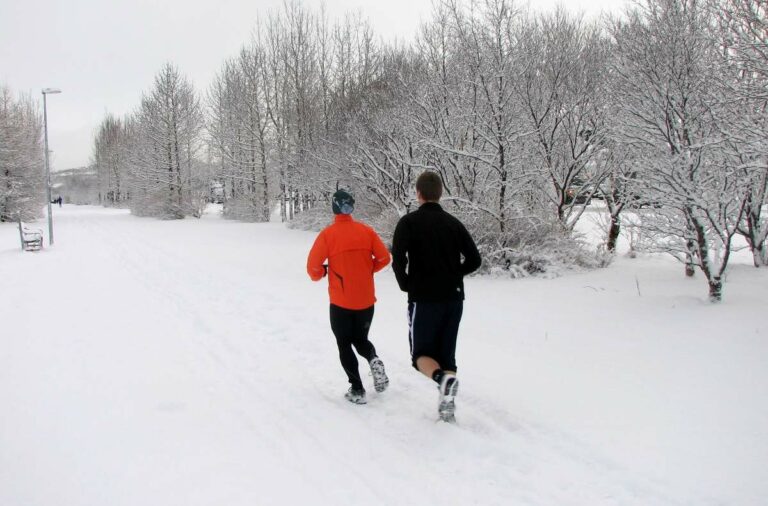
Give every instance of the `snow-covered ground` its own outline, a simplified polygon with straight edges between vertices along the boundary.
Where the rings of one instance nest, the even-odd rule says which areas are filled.
[[[304,260],[315,235],[275,224],[248,224],[222,220],[213,212],[200,220],[162,221],[132,217],[123,211],[67,206],[55,209],[56,245],[39,253],[21,253],[14,224],[0,226],[0,506],[225,506],[284,504],[370,505],[764,505],[768,494],[768,273],[751,268],[746,254],[737,256],[730,271],[723,304],[708,304],[703,280],[683,278],[681,267],[668,258],[618,259],[610,268],[549,279],[469,279],[458,353],[461,381],[456,427],[436,422],[436,389],[409,367],[405,299],[388,268],[377,276],[378,302],[371,336],[391,375],[391,389],[378,395],[369,387],[369,404],[359,407],[342,400],[346,385],[329,327],[325,284],[309,282]]]

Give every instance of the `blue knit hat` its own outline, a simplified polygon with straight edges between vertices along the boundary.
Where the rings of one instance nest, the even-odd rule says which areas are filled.
[[[343,214],[348,215],[353,213],[355,200],[352,195],[343,190],[338,190],[333,194],[332,201],[332,209],[334,214]]]

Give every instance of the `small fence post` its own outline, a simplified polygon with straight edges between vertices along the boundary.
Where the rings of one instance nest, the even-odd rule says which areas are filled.
[[[18,230],[19,229],[21,248],[23,252],[24,250],[24,240],[22,228],[21,213],[19,210],[17,213]]]

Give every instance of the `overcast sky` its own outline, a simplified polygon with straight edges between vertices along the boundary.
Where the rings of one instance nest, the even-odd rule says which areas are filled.
[[[48,96],[49,138],[53,171],[89,164],[93,133],[107,111],[121,116],[138,106],[142,92],[150,88],[155,74],[164,62],[173,62],[201,90],[205,90],[225,59],[233,55],[249,38],[257,18],[283,5],[281,0],[38,0],[0,0],[0,82],[16,92],[30,93],[39,98],[43,87],[61,88],[63,94]],[[432,0],[325,0],[325,5],[331,20],[348,11],[358,10],[371,21],[376,33],[384,39],[412,39],[421,21],[429,18]],[[562,3],[572,10],[580,10],[591,16],[604,11],[617,12],[623,4],[623,0],[569,0]],[[555,0],[532,1],[537,9],[550,9],[559,1]],[[322,0],[304,0],[304,5],[311,8],[320,7]]]

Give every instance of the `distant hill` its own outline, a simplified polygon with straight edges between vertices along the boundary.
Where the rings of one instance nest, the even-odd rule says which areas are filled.
[[[65,203],[84,205],[100,204],[100,197],[98,189],[98,179],[97,174],[94,168],[85,166],[81,167],[66,169],[51,173],[52,196],[55,200],[60,195]]]
[[[51,173],[52,179],[58,176],[65,177],[80,175],[96,175],[95,168],[86,166],[77,167],[55,171]]]

